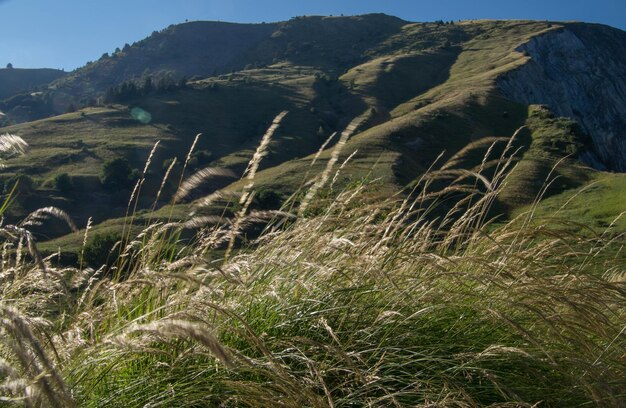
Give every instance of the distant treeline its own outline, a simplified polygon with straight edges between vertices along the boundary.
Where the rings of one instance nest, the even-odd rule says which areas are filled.
[[[165,75],[155,79],[151,76],[147,76],[143,80],[135,81],[134,80],[126,81],[117,86],[112,87],[108,89],[105,95],[105,103],[118,102],[127,102],[154,93],[163,93],[185,88],[187,83],[187,78],[176,79],[170,75]]]

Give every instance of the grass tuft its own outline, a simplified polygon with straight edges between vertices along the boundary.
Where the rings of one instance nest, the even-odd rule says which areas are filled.
[[[535,207],[511,220],[494,224],[489,214],[514,165],[512,140],[487,140],[478,144],[505,143],[499,159],[486,158],[472,169],[459,169],[460,155],[425,174],[407,190],[372,201],[372,191],[381,187],[377,181],[359,181],[334,194],[321,194],[338,160],[338,151],[359,122],[355,121],[345,130],[321,175],[295,210],[265,211],[253,209],[254,189],[246,185],[242,193],[212,194],[202,204],[209,205],[221,198],[246,196],[235,210],[218,216],[197,214],[187,222],[155,221],[125,247],[114,279],[101,270],[47,267],[47,278],[36,265],[11,260],[7,248],[0,273],[0,388],[4,400],[34,406],[189,406],[260,407],[421,406],[492,407],[581,406],[621,407],[626,397],[626,360],[626,287],[623,249],[625,236],[608,229],[589,234],[562,227],[570,220],[536,216]],[[192,176],[179,190],[189,191],[207,177]],[[199,230],[192,239],[182,240],[181,231],[187,227]],[[263,233],[252,234],[260,223]]]

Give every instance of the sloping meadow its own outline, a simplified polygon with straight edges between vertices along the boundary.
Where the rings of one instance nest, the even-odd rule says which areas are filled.
[[[344,406],[621,406],[626,398],[626,336],[626,287],[623,252],[624,236],[608,230],[579,235],[561,227],[567,220],[533,218],[534,207],[509,222],[494,224],[488,213],[513,164],[511,141],[492,141],[505,144],[501,157],[486,157],[481,166],[468,170],[454,167],[453,160],[430,170],[407,191],[372,201],[379,186],[374,179],[341,187],[335,185],[340,142],[335,147],[325,169],[285,203],[280,211],[256,211],[251,207],[256,169],[263,156],[263,143],[246,171],[244,191],[233,196],[234,215],[190,219],[198,233],[182,247],[178,241],[185,223],[151,224],[138,236],[122,237],[120,257],[110,268],[54,268],[46,258],[33,264],[5,247],[0,274],[0,396],[8,404],[32,406],[153,406],[339,407]],[[248,226],[257,224],[263,232],[257,237],[246,237]],[[349,138],[350,125],[341,137]]]

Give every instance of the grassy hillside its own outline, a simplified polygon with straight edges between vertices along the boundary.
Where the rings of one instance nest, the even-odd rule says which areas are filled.
[[[553,216],[568,220],[569,224],[565,224],[569,230],[582,231],[593,234],[605,232],[609,235],[626,232],[626,222],[624,201],[626,197],[626,177],[622,174],[594,172],[581,187],[567,190],[543,200],[534,209],[536,219],[543,219]],[[527,208],[522,207],[516,212],[519,213]]]
[[[212,76],[252,68],[265,67],[281,61],[288,61],[294,65],[319,66],[327,70],[341,72],[346,68],[362,61],[365,50],[399,30],[406,22],[394,17],[373,14],[353,17],[318,17],[294,18],[285,22],[262,24],[245,24],[199,21],[173,25],[131,45],[126,45],[111,54],[106,53],[97,61],[91,62],[54,84],[54,88],[51,92],[58,99],[66,99],[81,107],[98,97],[104,97],[107,90],[124,82],[136,82],[141,85],[148,76],[156,83],[164,80]]]
[[[626,178],[623,174],[599,172],[580,162],[591,141],[572,120],[555,116],[547,106],[517,104],[501,96],[497,77],[528,62],[528,56],[516,51],[521,43],[562,26],[548,22],[508,21],[409,24],[380,14],[361,17],[306,17],[263,27],[270,37],[236,40],[235,72],[210,74],[168,86],[126,86],[115,101],[0,130],[23,138],[30,146],[24,155],[3,160],[2,250],[0,257],[0,398],[6,406],[111,407],[157,406],[284,407],[475,407],[622,407],[626,396],[626,348],[625,222]],[[220,24],[190,23],[153,34],[141,47],[192,47],[193,34]],[[77,73],[71,80],[89,94],[103,67],[122,70],[132,59],[128,48]],[[234,38],[258,27],[232,25],[227,30]],[[0,143],[0,157],[11,147]],[[91,68],[94,82],[82,77]]]
[[[64,71],[53,69],[36,69],[6,68],[0,70],[0,101],[21,92],[31,92],[40,90],[41,87],[50,83],[66,75]]]
[[[590,148],[591,142],[576,123],[570,119],[556,118],[545,106],[530,106],[526,127],[519,137],[526,140],[527,149],[520,153],[520,160],[510,176],[508,185],[501,194],[500,199],[510,210],[532,203],[539,198],[543,198],[582,186],[594,178],[597,172],[579,161],[580,157],[583,151]]]
[[[48,116],[55,111],[54,106],[61,101],[47,96],[48,85],[52,82],[67,75],[64,71],[53,69],[30,69],[9,68],[0,70],[0,127],[13,123],[27,122],[34,119]],[[66,107],[72,102],[65,102]]]
[[[342,131],[349,121],[363,113],[367,118],[338,153],[339,164],[350,157],[335,180],[337,188],[365,179],[382,179],[388,194],[413,183],[437,160],[441,163],[470,144],[481,145],[455,166],[469,168],[479,165],[490,144],[480,141],[490,137],[510,137],[520,126],[528,126],[517,139],[519,162],[494,211],[511,215],[516,209],[532,203],[554,164],[567,154],[571,155],[554,174],[560,176],[544,195],[548,196],[585,185],[596,173],[577,162],[577,156],[589,143],[573,122],[553,117],[548,111],[511,102],[501,97],[496,84],[499,75],[523,64],[528,58],[515,50],[523,41],[561,26],[555,23],[519,21],[475,21],[452,24],[409,24],[385,16],[374,15],[355,18],[300,18],[268,28],[279,31],[242,54],[248,62],[253,52],[275,56],[272,61],[231,73],[197,79],[166,90],[150,89],[118,104],[83,109],[77,112],[0,130],[22,135],[32,147],[23,159],[7,161],[5,181],[24,173],[32,179],[32,187],[20,195],[9,215],[18,218],[50,201],[73,215],[82,227],[91,216],[97,229],[109,231],[125,223],[120,217],[126,213],[132,185],[111,195],[99,181],[104,164],[115,157],[126,157],[133,168],[140,172],[155,142],[160,141],[151,164],[137,209],[146,212],[135,220],[140,224],[161,215],[151,213],[155,196],[168,165],[174,157],[180,163],[175,166],[156,207],[165,206],[178,186],[184,161],[195,135],[202,132],[184,176],[208,166],[230,169],[241,176],[270,120],[281,110],[290,111],[272,140],[254,184],[272,198],[274,208],[324,169],[339,137],[333,138],[311,168],[316,151],[333,132]],[[166,41],[208,28],[203,22],[173,27],[146,40],[142,46],[151,47],[156,38]],[[82,242],[75,234],[47,243],[45,249],[77,252]],[[187,203],[229,184],[227,179],[210,182],[184,199]],[[67,172],[74,188],[62,192],[54,179]],[[192,208],[174,206],[174,214],[185,218]],[[351,40],[332,46],[339,29]],[[246,182],[240,181],[228,186],[226,191],[239,191]],[[39,238],[44,240],[67,232],[60,229]],[[310,44],[303,44],[313,31],[321,34]],[[496,159],[504,144],[500,142],[490,153]],[[129,59],[121,54],[115,64],[122,66]],[[78,74],[74,80],[85,83]]]
[[[626,299],[624,256],[609,249],[624,245],[624,235],[589,236],[560,230],[558,220],[490,226],[486,211],[499,191],[465,190],[467,203],[435,223],[429,214],[443,204],[452,184],[428,198],[392,196],[373,202],[369,192],[378,188],[378,183],[361,183],[339,192],[334,198],[315,197],[315,210],[285,223],[285,212],[240,211],[234,218],[213,219],[195,240],[180,247],[178,225],[148,224],[143,234],[123,247],[123,256],[114,261],[115,269],[53,268],[49,258],[45,271],[20,259],[3,258],[0,292],[7,301],[0,305],[0,351],[4,376],[0,377],[5,403],[66,406],[231,406],[268,407],[279,401],[283,407],[385,406],[581,406],[620,407],[625,396],[623,348]],[[230,255],[222,246],[242,232],[243,225],[270,215],[274,222],[254,245]],[[490,182],[497,187],[506,172],[497,172]]]

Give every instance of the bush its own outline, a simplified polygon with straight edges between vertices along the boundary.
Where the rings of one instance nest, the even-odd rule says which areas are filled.
[[[282,194],[272,189],[268,188],[258,188],[254,200],[254,207],[263,210],[274,210],[280,208],[285,198]]]
[[[66,173],[62,173],[55,176],[54,181],[54,185],[56,189],[63,193],[68,193],[72,191],[74,187],[73,181],[71,177]]]
[[[122,189],[128,189],[136,178],[136,174],[131,167],[127,159],[123,158],[117,158],[112,160],[105,162],[102,168],[101,177],[100,176],[101,182],[105,188],[112,191]]]
[[[121,239],[120,234],[116,233],[111,233],[103,234],[97,233],[92,240],[85,245],[83,257],[84,263],[96,269],[104,265],[110,266],[119,257],[119,245],[114,249],[115,244]]]

